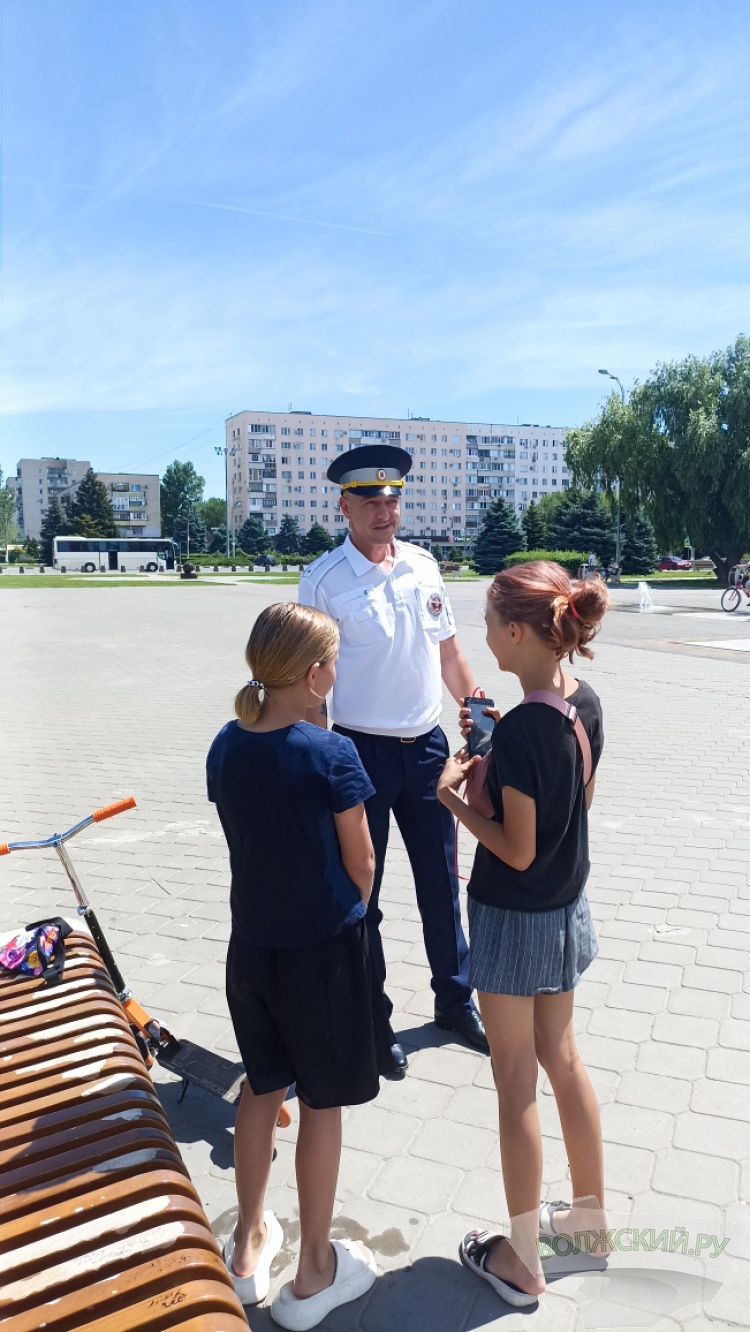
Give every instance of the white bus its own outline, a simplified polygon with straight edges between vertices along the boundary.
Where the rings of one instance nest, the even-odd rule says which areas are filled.
[[[85,538],[74,536],[58,536],[53,539],[53,567],[57,570],[92,572],[109,571],[137,571],[142,568],[149,572],[170,570],[176,567],[177,549],[173,540],[168,538]]]

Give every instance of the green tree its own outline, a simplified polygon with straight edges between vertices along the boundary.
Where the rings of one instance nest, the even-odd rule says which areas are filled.
[[[521,525],[524,533],[526,548],[532,550],[545,548],[547,535],[547,525],[539,511],[537,504],[533,500],[523,514],[521,520]]]
[[[16,512],[16,502],[13,493],[7,489],[0,489],[0,544],[5,550],[5,558],[7,563],[8,555],[8,545],[15,541],[17,535]]]
[[[69,510],[76,533],[88,537],[96,537],[115,538],[117,534],[112,503],[106,487],[98,478],[93,469],[89,468],[79,484]]]
[[[480,573],[487,574],[494,574],[500,569],[506,556],[524,549],[524,538],[513,509],[503,498],[497,498],[487,511],[474,548],[474,561]]]
[[[333,548],[333,540],[326,529],[320,523],[313,523],[311,527],[303,539],[302,546],[302,553],[309,555],[319,555]]]
[[[659,544],[668,549],[681,547],[687,531],[695,547],[711,555],[719,581],[727,582],[728,571],[750,545],[750,338],[740,337],[725,351],[657,366],[649,378],[634,389],[626,405],[613,393],[597,419],[568,436],[568,461],[578,479],[603,484],[612,495],[621,477],[623,507],[627,512],[642,507],[652,521]]]
[[[252,514],[245,521],[237,534],[237,546],[247,555],[261,554],[268,546],[269,540],[264,527],[262,518],[258,515]]]
[[[632,515],[623,515],[621,527],[621,562],[623,574],[648,575],[654,571],[658,562],[658,550],[652,524],[641,510]]]
[[[339,531],[333,539],[333,548],[337,548],[343,544],[348,534],[348,529],[344,529],[343,531]]]
[[[24,552],[29,561],[37,563],[41,560],[41,549],[39,541],[35,538],[28,536],[23,543]]]
[[[188,559],[191,554],[206,553],[206,531],[202,516],[197,505],[186,502],[181,510],[176,516],[174,522],[173,536],[180,548],[180,556],[183,561]]]
[[[607,565],[615,555],[615,533],[613,517],[603,497],[595,492],[585,493],[578,491],[569,491],[551,523],[548,535],[549,548],[570,550],[595,551],[601,564]]]
[[[297,520],[286,514],[282,519],[279,531],[273,542],[275,549],[281,554],[293,555],[301,553],[302,535]]]
[[[209,553],[220,554],[226,554],[226,527],[223,523],[212,532],[206,530],[206,547]],[[204,518],[203,510],[203,506],[196,506],[201,518]]]
[[[203,500],[204,478],[198,475],[192,462],[182,462],[176,459],[166,469],[161,482],[160,491],[162,533],[166,536],[174,535],[176,519],[179,513],[184,515],[185,505],[198,505]]]
[[[68,515],[63,513],[58,497],[54,496],[49,503],[43,518],[40,535],[41,553],[41,563],[51,566],[53,562],[53,549],[52,544],[54,537],[73,533],[74,529]]]
[[[207,531],[219,528],[226,525],[226,504],[224,499],[214,497],[210,497],[198,505],[200,509]]]

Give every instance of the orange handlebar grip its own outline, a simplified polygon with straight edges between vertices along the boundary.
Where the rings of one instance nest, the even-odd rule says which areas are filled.
[[[0,844],[0,856],[10,853],[10,849],[8,843]]]
[[[137,801],[131,796],[99,809],[94,812],[92,816],[95,822],[99,822],[114,816],[129,809],[136,807]]]

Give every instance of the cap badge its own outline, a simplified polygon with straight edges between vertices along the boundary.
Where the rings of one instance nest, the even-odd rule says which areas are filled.
[[[439,593],[433,593],[428,597],[427,604],[427,608],[430,614],[434,618],[438,618],[442,612],[443,606],[442,598]]]
[[[386,470],[382,469],[378,469],[376,472],[376,477],[377,481],[385,481],[387,477]]]

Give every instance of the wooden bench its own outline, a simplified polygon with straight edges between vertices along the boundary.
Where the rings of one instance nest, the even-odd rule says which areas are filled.
[[[4,1332],[168,1332],[239,1332],[249,1326],[136,1044],[95,946],[89,936],[75,932],[67,939],[65,972],[59,986],[5,974],[0,980],[0,1320]]]

